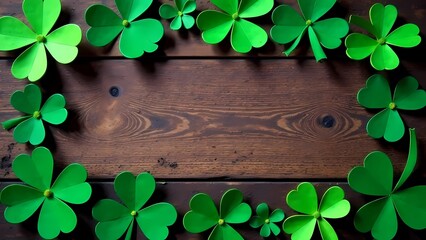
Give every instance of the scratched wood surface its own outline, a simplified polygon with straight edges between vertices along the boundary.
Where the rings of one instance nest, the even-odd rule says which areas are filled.
[[[172,202],[178,208],[179,218],[170,239],[205,239],[206,235],[195,235],[184,232],[180,220],[188,208],[188,200],[197,192],[210,193],[217,202],[222,192],[232,187],[240,188],[253,207],[264,200],[272,206],[284,208],[287,216],[293,214],[285,205],[285,195],[301,181],[316,181],[321,193],[333,183],[343,186],[353,206],[350,217],[333,223],[341,239],[372,239],[356,232],[352,223],[354,213],[367,199],[351,191],[344,181],[352,166],[361,165],[366,154],[374,150],[381,150],[389,154],[397,172],[402,172],[407,156],[408,142],[407,136],[399,143],[391,144],[381,140],[374,140],[366,135],[365,124],[376,111],[367,111],[356,103],[356,92],[364,85],[367,78],[375,73],[368,63],[350,61],[345,55],[344,46],[334,51],[326,51],[331,60],[320,64],[315,62],[306,41],[290,58],[281,56],[284,47],[269,41],[266,46],[247,55],[235,53],[230,47],[229,39],[216,46],[204,44],[198,30],[174,32],[168,29],[169,22],[163,20],[166,31],[158,52],[149,54],[138,60],[128,60],[121,57],[116,42],[104,48],[93,48],[83,38],[78,59],[70,65],[59,65],[50,60],[48,73],[39,83],[46,97],[54,93],[62,93],[66,98],[70,116],[63,125],[56,127],[50,126],[45,143],[54,153],[57,172],[74,161],[84,164],[94,187],[94,194],[89,203],[77,207],[79,226],[72,235],[61,235],[61,239],[94,239],[94,221],[90,219],[91,206],[102,197],[115,198],[111,183],[117,173],[127,170],[136,173],[149,170],[154,176],[167,184],[158,186],[157,200]],[[426,45],[424,40],[418,48],[396,51],[403,60],[399,69],[385,74],[393,86],[400,78],[411,75],[418,79],[422,87],[426,88],[425,52]],[[22,90],[27,82],[15,80],[9,72],[16,52],[0,54],[0,122],[20,115],[9,105],[9,95],[16,90]],[[32,146],[15,143],[11,133],[3,130],[0,134],[0,188],[17,180],[11,169],[12,160],[19,154],[32,151]],[[426,175],[425,159],[426,133],[426,110],[401,113],[406,125],[417,129],[420,151],[418,167],[412,183],[423,182]],[[397,25],[409,22],[418,24],[422,32],[426,32],[426,2],[422,0],[388,0],[381,3],[397,5],[399,12]],[[88,27],[84,20],[84,11],[89,5],[101,2],[112,7],[114,0],[62,0],[63,10],[58,26],[71,22],[79,24],[85,32]],[[0,216],[0,239],[37,239],[35,218],[21,225],[10,225]],[[337,6],[327,15],[348,18],[350,14],[366,16],[373,0],[338,0]],[[22,19],[21,1],[1,0],[0,15],[12,15]],[[400,226],[398,239],[425,239],[425,231],[413,231]],[[260,239],[255,230],[243,225],[240,229],[246,239]],[[159,18],[157,9],[165,0],[158,0],[143,17]],[[272,23],[269,15],[253,20],[269,31]],[[207,0],[198,0],[198,11],[214,8]],[[296,0],[278,0],[274,6],[284,3],[297,7]],[[281,234],[280,239],[291,239]],[[0,213],[4,212],[4,206],[0,206]]]
[[[70,117],[64,125],[50,128],[51,132],[45,145],[54,151],[60,167],[76,161],[84,164],[93,178],[109,178],[126,169],[135,172],[150,171],[156,176],[162,178],[249,178],[344,178],[352,167],[361,163],[365,155],[374,150],[380,149],[389,153],[400,170],[405,163],[408,143],[390,144],[374,140],[366,135],[365,124],[374,112],[369,113],[356,103],[356,93],[364,84],[370,73],[367,68],[346,61],[327,64],[318,64],[314,61],[307,62],[267,60],[256,62],[241,60],[173,60],[155,63],[151,66],[136,61],[118,60],[78,61],[70,66],[59,66],[56,73],[41,83],[46,90],[46,97],[54,92],[62,92],[67,99]],[[422,147],[426,142],[426,128],[423,114],[402,113],[407,125],[416,128]],[[21,89],[22,83],[9,77],[5,78],[1,94],[6,96],[15,89]],[[0,105],[1,121],[20,115],[4,100]],[[10,132],[2,131],[0,136],[4,150],[13,142]],[[426,76],[425,68],[413,65],[410,72],[417,76]],[[25,145],[15,145],[12,152],[13,156],[24,151]],[[3,61],[0,68],[6,77],[9,63]],[[111,96],[110,90],[115,87],[119,92],[117,97]],[[3,168],[0,173],[6,174],[11,169]],[[426,85],[426,79],[420,77],[422,84]]]

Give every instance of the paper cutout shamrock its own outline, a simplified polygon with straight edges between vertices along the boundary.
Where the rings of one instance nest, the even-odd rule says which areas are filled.
[[[78,53],[78,49],[76,46],[81,42],[82,34],[80,27],[75,24],[69,24],[61,27],[48,34],[57,20],[61,11],[61,4],[60,0],[51,0],[47,1],[35,0],[24,0],[22,6],[24,14],[30,24],[31,28],[15,17],[7,16],[0,18],[0,51],[8,51],[18,49],[30,45],[32,45],[16,58],[12,66],[11,71],[13,76],[18,79],[28,78],[31,83],[38,80],[45,74],[47,67],[47,63],[46,48],[56,61],[63,64],[67,64],[73,61],[76,57]]]
[[[119,44],[120,52],[127,58],[137,58],[142,56],[145,52],[152,53],[158,49],[157,42],[164,36],[164,29],[160,21],[151,18],[135,20],[147,10],[152,5],[152,0],[135,1],[131,0],[115,0],[115,3],[122,17],[120,17],[112,10],[104,5],[99,4],[95,4],[89,7],[84,15],[87,23],[90,27],[86,34],[88,41],[93,45],[99,47],[105,46],[110,43],[121,33]]]
[[[370,10],[370,22],[358,16],[351,16],[349,22],[365,30],[370,34],[374,36],[374,39],[369,36],[359,33],[351,33],[346,39],[345,44],[347,48],[346,52],[349,58],[356,60],[361,60],[366,58],[371,55],[370,60],[371,65],[377,70],[392,70],[399,66],[399,58],[390,46],[409,48],[417,46],[421,42],[421,38],[419,35],[420,30],[416,24],[406,24],[389,33],[391,30],[396,20],[398,13],[396,7],[392,5],[385,6],[380,3],[375,3]]]
[[[317,222],[322,239],[329,240],[338,239],[337,235],[333,228],[326,219],[327,218],[335,219],[344,217],[350,212],[350,203],[344,197],[344,192],[340,187],[336,186],[331,187],[324,193],[318,208],[318,200],[315,188],[311,183],[305,182],[298,185],[297,189],[289,192],[286,199],[288,206],[296,211],[307,215],[295,215],[286,219],[283,224],[283,230],[287,233],[292,235],[291,239],[294,240],[311,239],[312,236],[315,229],[315,225]]]
[[[218,212],[214,203],[210,196],[203,193],[199,193],[193,196],[189,203],[191,210],[185,214],[183,221],[183,225],[188,232],[195,233],[200,233],[212,228],[213,226],[214,228],[210,234],[208,240],[222,240],[226,239],[239,240],[243,240],[243,237],[229,224],[238,224],[247,222],[250,218],[252,212],[250,207],[247,203],[243,203],[243,194],[237,189],[230,189],[223,194],[220,203],[220,213]]]
[[[406,165],[397,183],[393,189],[393,169],[391,161],[385,153],[377,151],[369,153],[364,160],[364,166],[358,166],[351,170],[348,176],[348,183],[353,190],[362,194],[380,197],[380,198],[368,203],[359,209],[355,216],[354,223],[357,230],[364,233],[371,231],[372,236],[376,239],[392,239],[396,234],[398,226],[397,214],[407,226],[417,230],[426,228],[426,185],[416,186],[402,190],[399,189],[406,181],[414,170],[417,160],[417,143],[415,129],[410,129],[410,144],[408,157]]]
[[[196,4],[195,0],[174,0],[176,7],[174,7],[168,4],[164,4],[160,6],[159,12],[160,16],[165,19],[169,19],[174,18],[170,24],[170,28],[175,31],[181,29],[182,25],[187,29],[189,29],[193,27],[195,23],[195,18],[188,14],[196,10]]]
[[[29,185],[15,184],[9,185],[2,190],[0,194],[0,202],[8,207],[4,210],[4,216],[7,221],[14,224],[23,222],[35,213],[40,206],[41,206],[38,222],[38,231],[41,237],[48,239],[52,239],[58,236],[60,232],[67,233],[73,231],[77,223],[77,218],[75,212],[65,203],[78,204],[82,204],[88,201],[92,192],[91,186],[86,182],[87,172],[82,165],[75,163],[68,166],[60,173],[53,185],[51,184],[54,164],[52,155],[48,149],[44,147],[39,147],[33,150],[32,155],[22,154],[16,157],[12,164],[13,171],[19,179]]]
[[[95,232],[99,239],[119,239],[127,231],[125,238],[127,240],[131,239],[135,220],[145,236],[149,239],[166,239],[169,233],[168,227],[174,224],[177,218],[177,213],[174,206],[165,202],[157,203],[142,209],[154,193],[156,185],[154,177],[150,174],[145,172],[140,174],[136,177],[131,172],[122,172],[115,178],[114,185],[115,191],[123,204],[117,202],[111,199],[105,199],[101,200],[93,207],[92,214],[94,218],[99,222],[96,226]]]
[[[231,32],[231,45],[234,50],[241,53],[247,53],[253,48],[259,48],[265,45],[268,39],[267,32],[259,26],[244,19],[249,18],[258,17],[267,14],[272,9],[274,2],[273,0],[264,0],[260,1],[256,0],[211,0],[212,3],[223,11],[210,10],[206,10],[200,13],[196,20],[198,28],[202,31],[202,37],[205,42],[209,44],[216,44],[220,42]]]
[[[261,227],[260,232],[260,236],[266,238],[270,236],[271,232],[276,236],[281,232],[281,229],[275,223],[281,222],[284,218],[285,217],[284,213],[282,209],[275,209],[270,215],[269,212],[269,208],[267,204],[266,203],[262,203],[257,206],[256,210],[257,216],[252,217],[250,220],[250,226],[254,228],[258,228]]]
[[[392,142],[400,140],[403,136],[405,132],[404,124],[398,112],[398,109],[405,110],[417,110],[426,106],[426,93],[424,90],[418,89],[419,85],[416,79],[412,77],[407,77],[399,81],[395,89],[394,96],[392,97],[388,81],[381,75],[377,74],[372,76],[367,80],[366,87],[362,89],[358,92],[357,98],[360,105],[366,108],[375,109],[384,109],[371,118],[367,124],[366,128],[368,135],[374,138],[379,138],[384,137],[387,141]]]
[[[40,89],[37,85],[29,84],[24,89],[24,91],[15,91],[10,98],[11,105],[17,110],[28,115],[9,120],[2,123],[3,128],[8,130],[15,127],[13,134],[15,140],[20,143],[24,143],[29,142],[33,145],[38,145],[43,142],[45,135],[45,130],[43,121],[56,125],[63,123],[66,119],[68,114],[67,110],[64,108],[66,103],[62,94],[55,94],[49,97],[40,109],[42,97]]]
[[[305,33],[308,32],[311,45],[314,55],[317,61],[327,58],[322,48],[322,46],[328,49],[334,49],[339,47],[342,43],[341,38],[345,37],[349,31],[349,26],[346,20],[339,18],[334,18],[318,21],[318,20],[333,7],[337,0],[298,0],[299,6],[303,15],[303,17],[298,14],[290,5],[283,5],[279,6],[273,11],[272,18],[274,25],[271,29],[270,33],[273,40],[281,44],[286,44],[295,41],[286,51],[282,52],[288,56],[297,47]]]

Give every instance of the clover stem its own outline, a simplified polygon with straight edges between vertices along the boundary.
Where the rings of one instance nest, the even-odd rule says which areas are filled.
[[[43,194],[46,198],[50,198],[53,197],[53,193],[50,189],[46,189],[43,193]]]
[[[122,23],[123,26],[127,28],[130,26],[130,22],[127,20],[123,20]]]
[[[388,105],[389,109],[394,110],[396,108],[396,104],[393,102],[389,103],[389,107]]]
[[[315,211],[313,215],[315,219],[316,218],[317,219],[321,216],[319,212],[317,211]]]
[[[132,215],[134,217],[138,215],[138,213],[134,210],[132,211],[131,211],[130,215]]]
[[[381,45],[384,45],[386,43],[386,39],[385,38],[381,38],[376,41]]]
[[[312,22],[309,18],[306,22],[307,27],[308,26],[312,25]]]
[[[219,219],[218,222],[219,225],[223,225],[225,223],[224,219]]]
[[[42,118],[41,117],[41,113],[39,111],[35,111],[33,114],[33,118],[38,119]]]
[[[269,224],[270,223],[270,219],[266,219],[264,222],[266,223],[264,224]]]
[[[182,11],[178,11],[178,16],[182,16],[183,14],[183,12]]]
[[[45,36],[41,35],[37,35],[36,37],[36,41],[39,42],[45,42],[46,40]]]
[[[232,15],[232,19],[234,20],[238,20],[239,18],[238,12],[237,12],[233,14]]]

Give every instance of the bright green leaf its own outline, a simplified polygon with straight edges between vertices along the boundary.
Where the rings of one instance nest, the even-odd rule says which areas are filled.
[[[18,19],[10,16],[0,17],[0,51],[8,51],[20,48],[36,42],[36,36],[37,36],[34,32]]]

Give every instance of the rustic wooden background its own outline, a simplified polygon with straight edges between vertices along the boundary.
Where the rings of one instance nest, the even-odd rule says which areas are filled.
[[[381,150],[391,155],[397,174],[403,170],[407,156],[408,138],[393,144],[367,137],[365,125],[375,111],[367,111],[356,103],[356,94],[368,77],[376,72],[369,65],[368,61],[356,62],[346,58],[344,46],[334,51],[326,51],[329,60],[322,63],[315,63],[307,41],[303,42],[294,55],[288,58],[282,56],[283,47],[270,41],[262,48],[245,55],[234,53],[228,40],[214,46],[203,43],[198,30],[174,32],[169,29],[167,21],[163,21],[166,31],[158,52],[146,55],[137,60],[124,59],[119,53],[117,42],[105,48],[92,48],[85,39],[80,46],[80,55],[74,63],[62,66],[51,60],[46,75],[39,83],[44,90],[44,96],[59,92],[65,96],[70,114],[68,120],[60,127],[50,127],[44,144],[54,152],[58,172],[71,162],[79,162],[87,168],[93,187],[93,196],[89,203],[75,207],[80,221],[74,233],[60,236],[61,239],[94,239],[94,222],[91,218],[91,208],[98,200],[106,197],[115,198],[111,183],[117,173],[127,170],[136,174],[149,170],[160,182],[155,200],[170,201],[178,208],[179,220],[171,231],[170,239],[205,239],[207,235],[188,234],[184,231],[181,221],[192,195],[198,192],[210,193],[217,202],[224,191],[233,187],[241,189],[254,209],[261,202],[267,202],[272,208],[283,207],[288,217],[294,213],[285,206],[285,195],[301,181],[312,181],[319,187],[321,196],[328,186],[338,184],[344,188],[352,205],[350,217],[332,222],[341,239],[371,239],[370,235],[357,233],[352,223],[354,213],[367,199],[351,190],[346,183],[346,176],[351,168],[362,164],[364,156],[374,150]],[[424,40],[416,49],[396,49],[402,60],[398,70],[383,73],[394,84],[402,77],[412,75],[417,78],[422,86],[426,88],[426,73],[425,64],[426,44]],[[18,81],[11,76],[10,68],[16,53],[1,53],[0,58],[0,122],[20,115],[8,104],[11,92],[22,88],[28,81]],[[16,155],[33,150],[31,146],[14,143],[12,132],[0,131],[0,186],[18,181],[11,170],[11,163]],[[406,125],[417,129],[420,149],[419,166],[410,184],[425,182],[426,168],[424,163],[426,140],[426,110],[414,112],[401,112]],[[381,3],[395,5],[399,10],[398,26],[410,22],[419,25],[421,32],[426,33],[426,2],[422,0],[388,0]],[[113,0],[62,0],[63,10],[57,26],[72,22],[79,24],[85,32],[88,27],[84,20],[84,12],[90,4],[101,2],[113,8]],[[0,239],[37,239],[36,217],[21,225],[10,225],[0,217]],[[337,6],[327,15],[348,18],[350,14],[366,16],[374,0],[338,0]],[[0,16],[10,15],[23,19],[20,0],[1,0],[0,5]],[[426,232],[407,229],[400,224],[398,239],[425,239]],[[260,239],[258,231],[245,226],[236,226],[247,239]],[[159,18],[158,9],[162,2],[172,2],[167,0],[156,1],[144,17]],[[270,14],[255,20],[269,30],[271,26]],[[198,0],[197,14],[204,9],[213,8],[207,0]],[[297,7],[296,0],[289,0],[285,2]],[[280,235],[278,239],[290,239],[288,235]],[[275,7],[285,1],[278,0]]]

